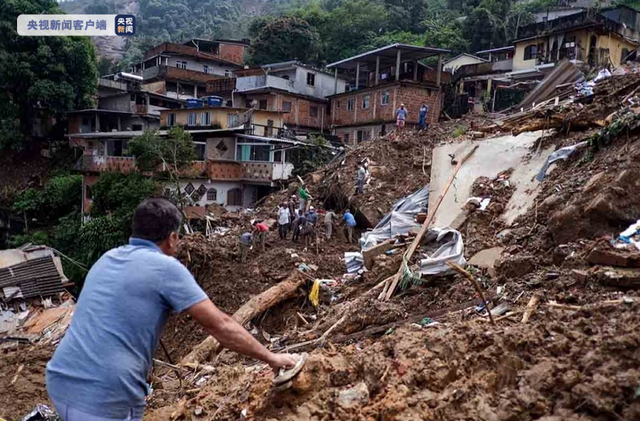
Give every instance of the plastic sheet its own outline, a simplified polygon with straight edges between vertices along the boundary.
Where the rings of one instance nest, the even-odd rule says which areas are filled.
[[[423,275],[433,275],[447,273],[453,270],[445,263],[451,261],[461,266],[466,266],[466,260],[464,257],[464,245],[461,233],[450,228],[433,228],[428,231],[425,237],[424,241],[429,248],[435,248],[437,249],[426,258],[420,260],[420,266],[419,273]]]
[[[587,141],[584,141],[577,144],[559,149],[550,155],[545,163],[536,177],[536,181],[542,182],[546,175],[547,170],[551,164],[559,160],[565,160],[576,150],[581,148],[587,145]]]
[[[362,250],[367,250],[384,241],[399,235],[408,233],[413,228],[420,225],[414,221],[417,214],[426,212],[428,207],[429,195],[429,184],[425,187],[406,197],[398,201],[393,207],[391,212],[387,214],[373,230],[362,235],[360,242]]]

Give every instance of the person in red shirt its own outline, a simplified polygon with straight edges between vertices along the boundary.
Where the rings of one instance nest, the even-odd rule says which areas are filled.
[[[253,232],[257,234],[254,236],[261,248],[264,253],[265,247],[266,239],[269,228],[264,222],[253,221],[252,226],[253,224]]]

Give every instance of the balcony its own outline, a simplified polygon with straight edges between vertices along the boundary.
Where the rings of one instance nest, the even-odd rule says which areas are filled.
[[[196,83],[207,83],[208,81],[221,78],[220,76],[209,74],[192,70],[178,68],[164,65],[160,65],[145,69],[142,72],[142,76],[145,82],[156,79],[161,80],[171,79]]]
[[[103,88],[112,89],[122,91],[127,91],[128,89],[128,83],[103,78],[99,78],[98,81],[98,87]]]
[[[222,79],[217,79],[208,81],[206,89],[207,94],[216,94],[226,92],[230,92],[236,89],[236,82],[237,78],[224,78]]]
[[[289,178],[293,170],[293,165],[289,163],[251,162],[227,161],[209,161],[207,164],[207,174],[210,179],[221,181],[243,181],[259,183],[270,183],[275,180],[285,180]]]
[[[255,76],[250,76],[237,78],[236,83],[236,91],[241,92],[263,88],[276,88],[290,92],[294,92],[294,81],[289,80],[274,76],[266,75],[259,75]]]
[[[129,173],[135,170],[135,161],[133,157],[116,157],[100,155],[83,155],[74,166],[75,170],[83,172],[114,172]]]

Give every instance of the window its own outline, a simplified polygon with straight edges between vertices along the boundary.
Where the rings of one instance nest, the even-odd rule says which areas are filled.
[[[382,93],[381,98],[381,105],[388,105],[390,102],[390,95],[388,91],[386,91]]]
[[[318,117],[318,107],[316,106],[311,106],[310,109],[310,117]]]
[[[206,142],[194,142],[195,146],[196,158],[196,160],[201,161],[205,161],[206,159]]]
[[[524,53],[524,60],[531,60],[536,58],[538,50],[538,46],[536,45],[530,45],[525,48]]]
[[[227,78],[231,78],[232,75],[230,70],[225,70],[224,77]]]
[[[195,113],[189,113],[188,118],[188,125],[191,126],[195,126],[197,123],[197,114]]]
[[[364,95],[362,99],[362,109],[368,109],[370,106],[371,95]]]
[[[236,189],[232,189],[227,192],[227,206],[242,206],[242,190],[239,188],[234,188]]]
[[[209,112],[203,112],[201,115],[201,125],[205,126],[209,126],[211,123],[211,116]]]
[[[359,130],[357,133],[357,139],[358,143],[370,140],[371,132],[370,130]]]
[[[347,143],[348,144],[350,139],[350,135],[349,133],[345,133],[344,136],[344,143]]]
[[[124,140],[106,140],[106,148],[107,156],[115,157],[119,157],[128,156],[128,141]]]
[[[141,124],[133,124],[132,126],[132,130],[135,131],[142,131],[143,129],[143,125]]]
[[[268,103],[266,99],[263,99],[259,101],[259,109],[263,110],[267,110]]]
[[[91,200],[92,198],[92,193],[91,186],[85,185],[85,197],[87,200]]]
[[[170,126],[175,126],[176,124],[176,114],[174,113],[169,113],[167,117],[167,125]]]
[[[238,161],[255,161],[270,162],[271,149],[271,145],[260,145],[242,144],[238,144],[236,149]]]
[[[274,162],[279,163],[282,161],[282,150],[278,150],[280,151],[274,151]]]
[[[176,67],[180,69],[186,69],[187,67],[187,63],[186,61],[178,60],[176,62]]]
[[[355,108],[355,98],[349,98],[347,101],[347,111],[353,111]]]
[[[307,85],[314,87],[315,85],[315,74],[310,72],[308,72],[307,75]]]
[[[187,194],[188,195],[190,196],[195,190],[195,188],[192,183],[188,183],[185,187],[184,189]]]
[[[203,65],[203,72],[207,74],[211,73],[210,72],[210,69],[208,65]]]
[[[292,107],[292,103],[287,101],[283,101],[282,106],[282,111],[285,112],[291,112]]]
[[[222,139],[216,146],[216,148],[221,155],[227,152],[228,150],[228,148],[226,144]]]
[[[217,190],[214,188],[209,188],[207,191],[207,201],[216,201],[217,199]]]

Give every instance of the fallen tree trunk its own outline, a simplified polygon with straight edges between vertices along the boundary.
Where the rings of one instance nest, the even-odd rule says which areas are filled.
[[[298,288],[304,284],[306,280],[296,269],[285,280],[258,295],[252,298],[233,314],[232,318],[239,323],[243,325],[265,311],[285,300],[293,296]],[[180,365],[192,364],[194,363],[199,364],[205,361],[208,361],[210,357],[220,351],[221,347],[220,343],[213,337],[209,336],[203,341],[192,349],[192,351],[180,361]]]

